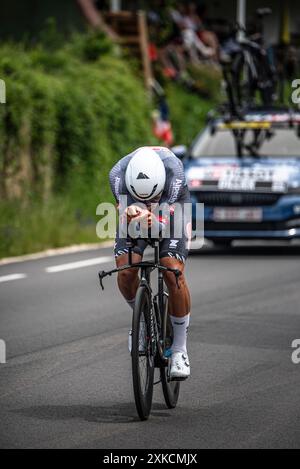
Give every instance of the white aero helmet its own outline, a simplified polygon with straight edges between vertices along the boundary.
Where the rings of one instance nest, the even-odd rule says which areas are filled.
[[[154,199],[163,191],[166,179],[166,173],[164,165],[158,154],[152,149],[148,147],[142,147],[136,151],[134,155],[131,159],[127,167],[125,177],[126,186],[131,195],[136,199],[142,201],[146,201]]]

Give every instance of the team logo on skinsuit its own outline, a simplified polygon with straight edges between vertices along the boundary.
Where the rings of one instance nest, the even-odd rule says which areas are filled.
[[[178,196],[178,194],[181,188],[182,182],[182,180],[180,179],[176,179],[176,180],[173,184],[172,193],[170,199],[170,203],[171,203],[175,202]]]
[[[172,252],[168,252],[168,257],[175,259],[176,259],[183,264],[185,264],[185,257],[183,255],[176,253]]]
[[[171,239],[170,241],[169,248],[172,249],[176,249],[177,247],[177,243],[178,245],[179,240],[177,240]]]

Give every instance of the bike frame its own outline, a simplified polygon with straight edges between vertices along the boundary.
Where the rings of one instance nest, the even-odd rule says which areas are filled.
[[[182,274],[180,270],[166,267],[160,264],[159,255],[159,240],[148,240],[149,245],[154,248],[154,261],[143,261],[136,263],[132,263],[132,254],[134,246],[132,242],[127,242],[128,252],[128,264],[110,271],[100,271],[98,274],[101,288],[104,290],[103,280],[106,276],[110,276],[115,273],[133,268],[140,268],[140,286],[143,286],[147,288],[149,292],[151,300],[151,330],[154,331],[154,337],[152,337],[152,341],[156,342],[156,350],[158,350],[158,360],[155,366],[167,365],[168,361],[164,356],[164,344],[161,344],[160,340],[161,336],[160,332],[166,327],[166,314],[164,314],[164,298],[168,297],[168,293],[164,291],[163,272],[169,271],[175,275],[177,287],[180,288],[178,281],[179,276]],[[158,286],[157,294],[153,295],[151,284],[151,274],[154,270],[158,270]]]

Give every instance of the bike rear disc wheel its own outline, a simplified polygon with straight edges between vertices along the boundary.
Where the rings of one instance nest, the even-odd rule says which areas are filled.
[[[132,352],[131,350],[133,386],[135,402],[138,414],[141,420],[147,420],[151,412],[153,392],[154,370],[154,361],[153,348],[151,338],[151,304],[149,292],[146,287],[141,286],[138,290],[136,295],[132,326]]]
[[[180,390],[180,381],[169,381],[169,370],[171,358],[168,358],[168,366],[161,366],[160,370],[160,374],[163,392],[164,398],[166,405],[169,409],[175,408],[177,404],[178,399]],[[167,311],[167,297],[165,297],[164,302],[164,311],[165,317],[163,322],[162,339],[163,344],[166,346],[166,341],[169,340],[172,342],[173,336],[173,331],[172,324]]]

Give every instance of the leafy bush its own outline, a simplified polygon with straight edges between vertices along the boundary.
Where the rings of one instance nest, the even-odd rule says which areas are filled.
[[[108,171],[119,158],[140,145],[157,143],[151,134],[150,115],[150,103],[137,68],[126,58],[122,58],[119,49],[100,33],[75,34],[67,43],[55,32],[53,22],[49,21],[47,29],[36,45],[6,43],[0,46],[0,78],[5,79],[7,91],[7,104],[0,106],[0,257],[31,252],[50,247],[57,247],[72,243],[98,241],[95,231],[95,210],[98,203],[112,200],[108,182]],[[206,114],[213,104],[218,83],[209,73],[194,71],[193,76],[201,89],[202,81],[209,91],[209,101],[185,90],[178,84],[169,84],[166,89],[176,143],[190,143],[204,123]]]
[[[189,145],[203,127],[205,124],[206,118],[208,111],[212,109],[215,103],[213,100],[204,99],[194,93],[188,91],[176,84],[173,83],[167,86],[167,91],[168,101],[170,109],[170,116],[172,121],[175,141],[176,144],[184,144]]]
[[[7,105],[0,105],[0,167],[1,175],[0,256],[32,251],[49,246],[59,246],[82,238],[97,241],[95,230],[95,208],[99,202],[111,199],[108,183],[108,173],[114,162],[137,146],[153,142],[150,123],[150,105],[141,81],[132,72],[127,63],[115,54],[113,46],[99,34],[88,33],[74,38],[64,46],[55,48],[38,44],[33,49],[14,44],[5,44],[0,47],[0,77],[5,80],[7,91]],[[23,221],[25,216],[30,228]],[[51,218],[46,211],[51,211]]]
[[[222,74],[220,68],[213,64],[206,63],[204,62],[197,66],[190,64],[188,68],[188,72],[194,81],[194,86],[198,93],[207,99],[213,100],[216,102],[220,96],[220,90],[221,86]]]

